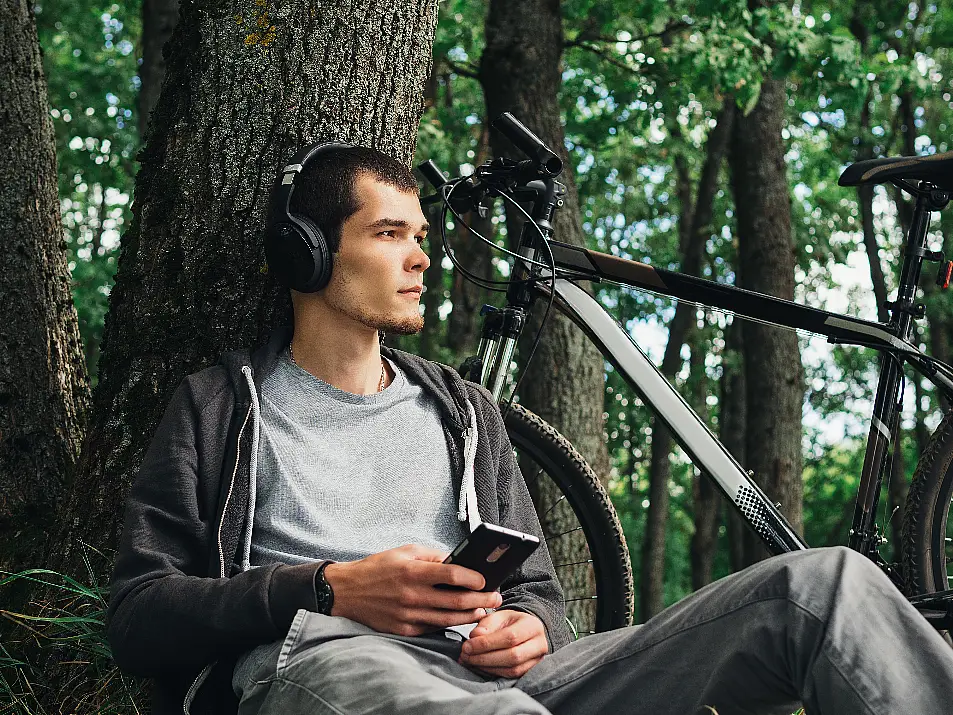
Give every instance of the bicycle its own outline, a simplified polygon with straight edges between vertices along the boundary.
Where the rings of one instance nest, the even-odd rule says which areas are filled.
[[[853,318],[553,240],[552,220],[566,188],[555,179],[563,171],[560,158],[508,112],[491,122],[527,159],[496,158],[477,167],[471,175],[448,179],[431,160],[417,167],[437,192],[423,203],[442,202],[441,235],[448,257],[467,278],[487,288],[506,284],[506,307],[485,306],[479,350],[459,367],[462,375],[486,387],[501,406],[515,451],[529,454],[561,492],[553,504],[568,503],[580,525],[573,533],[583,533],[592,559],[576,566],[589,570],[584,578],[577,574],[563,582],[570,619],[586,619],[584,634],[630,624],[634,598],[627,549],[616,515],[596,476],[568,441],[518,403],[503,404],[503,388],[512,378],[512,356],[529,312],[537,299],[548,299],[543,325],[553,305],[573,321],[664,423],[698,469],[715,484],[772,555],[809,548],[775,505],[643,352],[626,330],[577,281],[606,281],[662,294],[781,327],[825,335],[831,343],[871,347],[881,351],[880,374],[848,545],[879,565],[935,628],[953,629],[953,576],[946,566],[953,557],[953,526],[949,519],[953,490],[953,411],[947,412],[915,469],[904,512],[902,555],[899,568],[882,558],[876,517],[887,454],[899,427],[899,395],[904,361],[934,384],[953,403],[953,367],[928,356],[911,343],[914,320],[924,316],[915,296],[924,260],[941,263],[937,284],[949,286],[953,262],[924,247],[931,212],[945,208],[953,191],[953,151],[931,156],[872,159],[849,165],[839,179],[843,187],[890,181],[917,199],[906,241],[897,300],[888,304],[889,320],[883,323]],[[446,240],[447,211],[459,226],[515,258],[510,281],[490,281],[476,277],[459,264]],[[525,217],[516,252],[498,247],[466,224],[459,213],[488,210],[488,202],[499,195]],[[553,506],[538,504],[544,529]],[[546,540],[557,565],[564,550]],[[595,593],[580,597],[579,583],[586,583]],[[587,612],[574,607],[580,600],[590,606]],[[530,361],[540,338],[541,328],[529,354]]]

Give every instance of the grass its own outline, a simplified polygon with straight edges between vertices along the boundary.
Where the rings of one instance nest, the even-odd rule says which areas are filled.
[[[18,581],[29,581],[41,599],[30,603],[23,613],[0,609],[0,614],[6,621],[4,642],[0,644],[0,715],[74,715],[142,712],[140,704],[147,701],[146,682],[123,675],[113,661],[105,632],[105,619],[109,587],[99,584],[85,552],[83,556],[89,576],[88,583],[83,583],[69,576],[46,569],[29,569],[15,573],[0,571],[0,591]],[[83,544],[101,556],[100,551]]]

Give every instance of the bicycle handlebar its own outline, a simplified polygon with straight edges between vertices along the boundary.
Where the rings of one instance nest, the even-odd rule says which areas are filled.
[[[452,202],[465,210],[480,202],[490,188],[513,191],[525,187],[537,191],[542,191],[542,183],[530,186],[541,179],[550,181],[561,173],[563,165],[561,159],[524,125],[508,112],[504,112],[490,124],[503,134],[522,152],[528,156],[528,160],[516,161],[502,157],[486,162],[477,168],[473,175],[449,180],[433,160],[428,160],[418,165],[419,171],[439,194],[420,200],[426,205],[443,199],[441,188],[451,182],[455,184]]]
[[[541,171],[552,178],[562,172],[562,160],[524,125],[509,112],[505,112],[491,122],[491,126],[499,131],[505,136],[519,149],[538,164]]]

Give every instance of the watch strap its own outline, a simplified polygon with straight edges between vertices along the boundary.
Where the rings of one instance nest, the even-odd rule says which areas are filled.
[[[313,583],[313,587],[315,599],[315,612],[325,615],[330,615],[334,604],[334,594],[333,589],[324,576],[324,571],[327,566],[336,562],[332,560],[324,560],[314,572]]]

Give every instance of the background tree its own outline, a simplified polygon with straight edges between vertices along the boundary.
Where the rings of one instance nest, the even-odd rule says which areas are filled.
[[[533,0],[519,3],[491,0],[486,21],[486,45],[480,61],[479,76],[484,92],[488,117],[494,118],[507,111],[511,112],[558,154],[569,169],[560,177],[566,188],[564,203],[554,220],[554,232],[560,241],[585,246],[577,192],[560,120],[559,95],[561,58],[564,41],[559,3],[551,0]],[[599,474],[608,475],[608,456],[602,436],[603,359],[593,345],[567,318],[553,313],[541,338],[531,365],[523,365],[530,372],[520,389],[520,401],[565,434]],[[491,131],[490,142],[494,155],[515,158],[521,156],[500,133]],[[507,233],[512,251],[517,246],[522,224],[514,210],[507,207]],[[529,341],[539,329],[541,314],[528,320],[521,355],[529,352]]]
[[[140,82],[137,105],[140,138],[144,141],[151,113],[159,97],[166,65],[162,50],[170,38],[178,18],[179,0],[142,0],[142,27],[141,52],[142,58],[139,75]]]
[[[53,527],[55,511],[77,459],[87,411],[89,388],[75,310],[72,302],[63,233],[58,210],[56,153],[33,8],[22,0],[5,0],[0,7],[0,34],[4,39],[0,51],[0,132],[8,145],[0,158],[0,231],[6,238],[5,249],[0,254],[0,495],[0,569],[14,571],[34,565],[41,559],[46,534]]]
[[[166,81],[153,114],[154,126],[141,157],[132,225],[123,237],[119,269],[111,296],[91,424],[70,499],[59,513],[59,529],[50,542],[49,565],[64,573],[79,572],[81,539],[110,549],[118,542],[126,490],[172,391],[185,375],[215,362],[222,351],[259,342],[275,324],[288,321],[288,298],[262,270],[264,258],[261,240],[270,189],[278,167],[300,145],[318,140],[339,139],[373,146],[410,163],[429,69],[437,8],[435,0],[401,4],[373,3],[359,11],[330,5],[318,11],[308,2],[283,3],[280,14],[271,3],[247,0],[227,12],[211,1],[186,4],[170,43]],[[96,563],[98,576],[108,578],[111,563]]]

